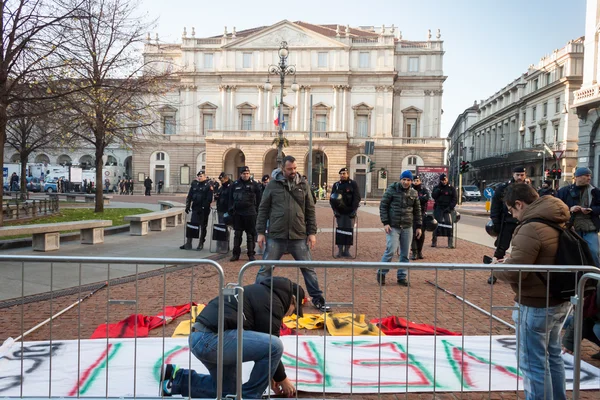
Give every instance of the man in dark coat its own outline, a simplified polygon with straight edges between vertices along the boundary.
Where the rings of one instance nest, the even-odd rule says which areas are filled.
[[[448,179],[446,174],[440,174],[440,184],[434,188],[432,192],[432,197],[435,201],[434,208],[434,217],[438,222],[438,228],[433,232],[432,239],[432,247],[437,247],[437,236],[448,236],[448,248],[454,248],[453,235],[453,222],[451,214],[455,209],[457,202],[457,196],[456,189],[448,183]]]
[[[420,178],[418,175],[414,177],[412,187],[417,191],[421,209],[421,213],[423,222],[426,215],[427,209],[427,205],[430,198],[430,194],[426,187],[422,183]],[[414,233],[411,248],[412,252],[411,257],[412,260],[420,259],[424,259],[422,252],[423,247],[425,239],[425,229],[421,229],[421,234],[418,239],[416,234],[417,230],[416,226],[413,226]]]
[[[186,225],[186,243],[179,249],[192,250],[192,241],[195,237],[200,239],[197,250],[202,250],[205,241],[209,216],[211,211],[210,206],[213,199],[213,187],[208,182],[203,170],[197,173],[197,179],[192,183],[186,198],[186,206],[185,211],[187,215],[192,210],[192,215],[191,219]]]
[[[352,231],[361,196],[357,182],[349,178],[348,168],[344,167],[339,172],[340,180],[333,185],[330,200],[330,204],[336,219],[337,227]],[[349,250],[352,245],[352,236],[350,236],[350,244],[338,244],[338,252],[335,258],[345,257],[349,258],[351,255]]]
[[[504,194],[509,185],[516,183],[524,183],[527,178],[524,166],[513,167],[513,176],[511,180],[498,186],[492,199],[490,213],[490,217],[493,223],[494,230],[498,235],[495,242],[496,249],[493,256],[498,259],[503,259],[510,245],[513,234],[519,221],[511,215],[508,210],[504,201]],[[491,275],[487,283],[492,284],[496,283],[496,278]]]
[[[151,177],[146,177],[146,178],[144,181],[145,192],[145,196],[151,196],[151,190],[153,181],[149,178]],[[126,187],[127,192],[128,191],[128,187]]]
[[[548,180],[544,180],[542,186],[538,191],[538,195],[541,197],[546,195],[555,196],[556,191],[552,188],[552,181]]]
[[[230,261],[235,261],[239,260],[241,252],[242,235],[245,231],[247,242],[247,254],[250,261],[255,261],[255,255],[256,220],[257,220],[258,207],[260,203],[262,194],[259,183],[254,181],[250,177],[250,169],[245,165],[240,171],[240,177],[232,185],[229,196],[230,213],[233,214],[235,235],[234,234],[233,254]]]
[[[224,296],[223,366],[225,371],[223,375],[223,397],[236,394],[236,365],[238,336],[238,329],[243,329],[243,362],[255,362],[249,380],[242,385],[242,398],[259,399],[270,383],[275,394],[293,398],[296,389],[287,376],[281,359],[283,352],[283,344],[279,337],[283,318],[294,313],[302,317],[302,301],[304,297],[304,290],[298,285],[283,277],[270,277],[258,283],[244,286],[243,306],[244,322],[243,328],[237,325],[238,296]],[[195,357],[203,363],[208,370],[210,375],[199,374],[193,370],[184,369],[174,364],[167,364],[162,367],[160,381],[159,396],[171,396],[175,394],[193,398],[216,398],[216,390],[218,342],[218,297],[209,302],[196,318],[189,340],[190,348]]]

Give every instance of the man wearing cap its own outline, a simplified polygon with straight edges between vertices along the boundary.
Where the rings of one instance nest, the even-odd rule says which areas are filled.
[[[270,180],[270,176],[267,174],[266,174],[262,176],[260,190],[261,188],[261,194],[263,193],[267,186]]]
[[[573,226],[575,230],[588,244],[595,261],[596,267],[600,267],[598,253],[599,249],[598,232],[600,229],[600,189],[591,185],[591,169],[584,167],[578,167],[575,172],[575,183],[564,187],[558,190],[556,196],[560,199],[569,207],[571,215],[568,225]]]
[[[246,232],[247,254],[250,261],[255,261],[255,254],[256,220],[258,207],[261,199],[261,190],[258,184],[250,179],[250,171],[249,167],[245,166],[240,169],[240,177],[232,185],[230,192],[230,210],[234,217],[234,237],[233,254],[230,261],[238,261],[241,253],[242,234]]]
[[[542,186],[538,191],[538,195],[541,197],[546,195],[555,196],[556,192],[552,187],[552,181],[550,180],[544,180]]]
[[[196,181],[192,182],[190,189],[186,198],[186,206],[185,211],[187,215],[192,210],[192,215],[191,219],[186,225],[186,243],[179,249],[192,250],[192,241],[195,237],[200,239],[197,250],[202,250],[205,241],[209,215],[210,215],[210,208],[213,198],[213,187],[208,182],[204,171],[199,171],[197,175]]]
[[[421,209],[417,191],[411,187],[413,176],[410,170],[405,170],[400,176],[400,182],[396,182],[389,186],[382,198],[380,204],[380,218],[386,233],[386,249],[382,257],[381,262],[391,262],[394,255],[399,247],[400,251],[399,262],[409,262],[409,252],[413,236],[413,225],[415,228],[415,235],[418,239],[422,233],[421,228],[422,222]],[[405,269],[398,269],[397,274],[397,283],[402,286],[408,286],[409,284]],[[385,285],[385,277],[389,269],[381,269],[377,271],[377,282],[381,285]]]
[[[490,211],[490,217],[493,223],[493,229],[498,235],[495,242],[496,249],[493,256],[499,260],[503,259],[510,245],[513,234],[519,221],[511,215],[504,201],[504,194],[509,185],[516,183],[524,183],[527,178],[524,166],[513,167],[513,176],[511,180],[498,186],[492,199]],[[491,275],[488,280],[488,284],[494,284],[497,278]]]
[[[349,178],[348,168],[345,167],[339,170],[340,180],[333,185],[329,201],[336,220],[337,227],[352,231],[356,215],[360,202],[360,192],[357,183]],[[350,250],[351,244],[349,245],[338,245],[338,252],[335,258],[346,257],[351,257]]]
[[[432,236],[432,247],[437,247],[437,236],[448,236],[448,248],[453,249],[455,246],[453,240],[453,222],[451,214],[455,209],[457,202],[457,193],[455,188],[449,184],[447,175],[442,173],[440,176],[440,182],[432,191],[432,197],[435,201],[434,206],[434,217],[438,222],[438,226]]]
[[[305,295],[302,287],[283,277],[271,277],[259,283],[244,286],[243,312],[244,318],[243,327],[237,324],[238,305],[238,296],[224,296],[223,364],[225,372],[223,376],[223,398],[236,394],[236,368],[238,337],[238,330],[242,329],[243,362],[254,362],[248,381],[243,384],[241,396],[247,399],[260,399],[269,385],[275,393],[283,397],[293,397],[296,391],[292,382],[288,379],[281,358],[284,350],[283,342],[279,339],[283,318],[295,314],[303,316],[302,305]],[[192,398],[216,398],[216,393],[218,366],[218,321],[220,312],[217,297],[210,301],[196,318],[188,339],[190,351],[208,370],[209,374],[200,374],[193,370],[183,368],[175,364],[166,364],[162,366],[159,384],[159,397],[177,395]]]
[[[421,213],[424,226],[427,209],[427,205],[430,198],[430,193],[427,188],[423,185],[419,176],[414,176],[412,187],[417,191],[421,209]],[[412,242],[411,247],[412,252],[411,257],[412,260],[420,259],[424,259],[422,252],[423,247],[425,239],[425,229],[422,229],[419,237],[417,237],[417,231],[416,227],[413,227],[414,233]]]

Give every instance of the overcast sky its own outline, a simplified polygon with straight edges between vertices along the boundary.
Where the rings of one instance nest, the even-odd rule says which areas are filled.
[[[407,40],[425,40],[428,28],[434,33],[440,28],[445,49],[444,72],[448,78],[444,85],[442,128],[442,135],[446,136],[458,115],[477,100],[485,99],[525,72],[530,64],[537,64],[542,56],[562,47],[570,40],[585,35],[585,0],[422,0],[418,2],[411,0],[330,1],[318,0],[287,1],[241,0],[218,1],[194,0],[140,0],[140,11],[147,12],[149,17],[159,19],[156,29],[161,41],[180,43],[184,25],[189,31],[195,26],[196,37],[222,35],[225,24],[231,32],[233,25],[238,30],[274,24],[284,19],[321,24],[396,26]]]

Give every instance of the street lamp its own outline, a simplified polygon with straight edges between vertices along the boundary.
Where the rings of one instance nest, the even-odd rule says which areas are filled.
[[[287,65],[287,58],[289,54],[288,46],[286,41],[282,41],[278,53],[280,59],[278,65],[270,65],[268,71],[269,75],[278,75],[280,79],[280,99],[278,111],[278,119],[279,123],[278,128],[277,157],[277,166],[282,169],[283,149],[284,140],[283,135],[283,128],[281,122],[284,92],[285,76],[288,75],[295,75],[296,71],[296,65]],[[264,88],[268,91],[272,90],[273,87],[268,76]],[[291,89],[295,92],[299,90],[299,86],[294,79]]]

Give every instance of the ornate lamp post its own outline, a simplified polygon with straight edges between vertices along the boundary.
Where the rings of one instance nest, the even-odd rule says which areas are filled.
[[[277,164],[279,168],[282,168],[282,164],[283,156],[282,151],[284,143],[283,130],[282,123],[281,123],[284,92],[285,76],[288,75],[295,75],[296,71],[296,65],[287,65],[287,60],[289,53],[288,47],[286,41],[282,41],[278,53],[280,60],[278,65],[270,65],[268,71],[269,75],[278,75],[280,79],[280,100],[278,110],[278,129],[277,152]],[[270,91],[273,87],[268,77],[267,81],[265,84],[265,90]],[[299,86],[294,79],[291,89],[295,92],[299,89]]]

